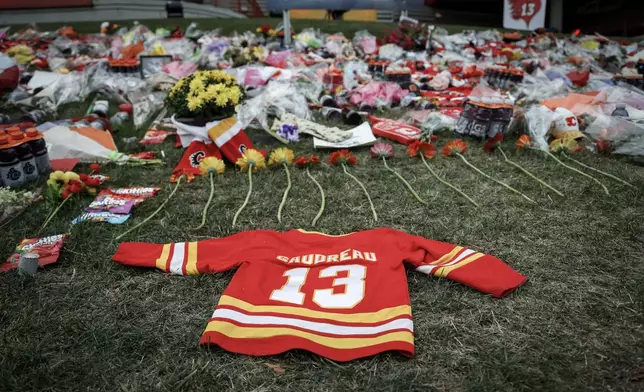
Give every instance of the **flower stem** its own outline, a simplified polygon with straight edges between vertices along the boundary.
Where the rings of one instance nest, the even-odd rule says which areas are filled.
[[[585,164],[565,154],[563,156],[569,160],[570,160],[583,167],[592,171],[594,171],[628,186],[633,188],[637,188],[637,187],[613,175],[600,170]]]
[[[426,206],[430,205],[429,204],[419,196],[408,182],[397,171],[388,166],[387,162],[385,157],[382,157],[384,164],[386,169],[398,177],[408,189],[417,200],[422,204]]]
[[[320,191],[321,197],[321,205],[317,215],[315,217],[312,222],[312,226],[315,226],[318,220],[322,215],[324,211],[325,207],[325,195],[324,191],[322,187],[318,182],[310,173],[308,168],[307,166],[306,172],[309,178],[316,184]]]
[[[250,163],[248,169],[248,175],[249,187],[247,195],[244,202],[237,212],[235,214],[233,220],[232,226],[234,227],[236,224],[237,218],[247,205],[249,201],[252,191],[252,171],[254,164]]]
[[[419,154],[423,162],[433,176],[443,184],[449,187],[458,193],[465,198],[470,202],[476,207],[479,207],[479,205],[465,193],[450,183],[444,180],[440,177],[438,175],[429,165],[425,159],[425,158],[422,153],[420,154]]]
[[[209,207],[214,195],[214,172],[210,170],[209,174],[210,184],[210,194],[207,202],[205,206],[204,207],[202,214],[202,221],[200,225],[199,226],[192,229],[190,230],[198,230],[204,227],[206,221],[207,213]]]
[[[504,157],[505,162],[506,162],[517,168],[530,177],[537,181],[541,184],[554,192],[563,198],[564,194],[542,180],[537,177],[526,169],[521,166],[515,162],[509,159],[503,150],[499,145],[498,149]]]
[[[526,195],[505,183],[490,176],[479,169],[473,165],[468,161],[466,159],[462,154],[456,153],[456,155],[462,159],[464,163],[481,175],[513,192],[521,196],[525,199],[535,204],[537,203],[532,199]]]
[[[379,220],[378,219],[376,211],[372,201],[368,192],[362,182],[348,172],[346,165],[342,162],[342,166],[345,174],[350,177],[361,187],[365,194],[367,198],[371,208],[373,215],[375,221]]]
[[[183,175],[178,179],[176,184],[172,191],[168,197],[154,212],[141,222],[136,225],[117,237],[116,238],[117,241],[129,233],[135,230],[146,223],[162,210],[165,205],[169,202],[176,192],[180,185]]]
[[[277,220],[278,218],[278,223],[281,223],[281,215],[282,211],[287,199],[290,190],[292,185],[289,171],[288,166],[286,163],[282,163],[283,166],[285,170],[287,179],[287,187],[284,192],[283,197],[278,209]]]
[[[42,232],[44,229],[53,218],[63,206],[71,197],[71,196],[66,197],[68,198],[63,199],[63,200],[57,207],[48,217],[41,227],[38,233]]]
[[[579,170],[564,163],[555,156],[555,155],[548,151],[540,150],[541,149],[531,148],[533,149],[544,152],[558,163],[564,167],[581,175],[590,179],[600,185],[606,194],[606,195],[610,195],[609,191],[608,190],[602,182],[586,173],[583,172]]]

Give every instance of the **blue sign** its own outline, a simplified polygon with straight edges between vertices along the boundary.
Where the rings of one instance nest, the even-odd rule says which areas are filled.
[[[392,10],[399,10],[404,9],[408,10],[425,9],[424,0],[326,0],[322,1],[318,0],[267,0],[267,9],[272,10],[295,9],[319,9],[340,10],[363,9]]]

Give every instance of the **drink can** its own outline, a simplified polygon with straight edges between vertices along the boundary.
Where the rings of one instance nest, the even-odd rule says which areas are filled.
[[[20,255],[18,269],[20,274],[32,277],[36,275],[39,261],[39,253],[24,253]]]
[[[339,107],[337,103],[332,97],[328,95],[325,95],[320,98],[320,102],[322,106],[326,107],[330,107],[337,108]]]
[[[106,118],[109,112],[109,102],[105,100],[96,100],[94,104],[91,114],[93,114],[99,117],[101,117]]]
[[[342,119],[342,112],[340,109],[332,107],[323,107],[321,111],[325,119],[332,122],[340,122]]]
[[[121,125],[129,119],[129,115],[128,113],[124,111],[120,111],[113,115],[110,119],[110,123],[113,127]]]
[[[363,119],[361,115],[355,111],[351,110],[349,110],[344,116],[344,123],[347,125],[351,125],[355,126],[360,125],[363,121]]]
[[[92,128],[96,129],[105,130],[107,129],[107,126],[106,121],[100,118],[93,121],[89,124],[89,127]]]
[[[46,116],[46,113],[42,110],[37,109],[29,112],[22,116],[20,119],[21,122],[32,122],[38,124],[43,123]]]
[[[82,119],[78,121],[73,123],[73,126],[77,128],[86,127],[90,127],[91,122],[87,119]]]

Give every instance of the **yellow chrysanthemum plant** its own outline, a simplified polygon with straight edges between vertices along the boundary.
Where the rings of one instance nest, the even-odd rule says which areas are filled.
[[[248,149],[243,152],[242,157],[237,160],[236,164],[242,172],[247,172],[249,185],[248,191],[244,202],[234,216],[232,226],[235,227],[238,217],[247,205],[251,196],[253,183],[252,182],[252,173],[266,168],[266,163],[264,155],[260,152],[254,149]]]
[[[209,197],[205,206],[202,213],[202,221],[200,225],[192,230],[198,230],[204,227],[207,217],[207,212],[212,201],[214,194],[214,178],[215,174],[222,175],[225,171],[226,166],[222,160],[216,157],[207,157],[202,160],[199,165],[199,169],[202,175],[208,175],[210,182],[210,192]]]
[[[271,153],[269,157],[269,166],[282,166],[285,170],[287,181],[287,186],[285,190],[280,204],[278,210],[277,218],[279,223],[281,223],[281,214],[286,202],[290,190],[292,185],[289,171],[288,166],[292,164],[294,160],[294,155],[293,151],[287,148],[283,147],[282,148],[278,148]]]
[[[194,118],[204,123],[214,118],[224,118],[233,116],[235,112],[235,107],[244,101],[245,96],[243,88],[238,85],[236,78],[222,71],[217,70],[199,71],[179,80],[171,89],[166,100],[166,107],[178,117]]]

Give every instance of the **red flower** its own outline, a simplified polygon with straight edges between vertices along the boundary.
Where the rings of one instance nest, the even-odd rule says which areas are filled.
[[[503,138],[503,134],[502,133],[498,133],[492,138],[488,139],[484,146],[484,151],[490,153],[492,153],[501,142],[502,142]]]
[[[66,189],[62,192],[61,197],[64,199],[66,199],[71,196],[71,193],[67,190]]]
[[[458,154],[464,154],[467,150],[467,143],[460,139],[456,139],[454,140],[450,140],[444,147],[441,153],[444,157],[449,157]]]
[[[300,156],[296,158],[294,162],[296,166],[301,168],[306,166],[308,162],[308,160],[307,158],[303,156]]]
[[[87,174],[83,173],[82,172],[79,176],[81,181],[86,182],[88,180],[89,176]]]
[[[83,183],[81,181],[73,180],[75,181],[71,181],[66,187],[66,191],[67,190],[73,194],[78,194],[82,192],[84,187]]]
[[[433,142],[437,141],[438,137],[435,135],[431,135],[430,140],[432,142]]]
[[[101,167],[98,163],[94,163],[90,165],[90,169],[92,173],[100,173]]]
[[[525,134],[524,134],[519,137],[519,138],[515,144],[517,150],[520,150],[526,147],[528,147],[532,145],[532,143],[529,135]]]
[[[334,165],[345,164],[352,165],[356,165],[358,162],[357,158],[347,149],[339,150],[331,154],[328,161]]]
[[[433,159],[435,155],[435,149],[433,145],[429,143],[420,141],[415,141],[411,144],[410,144],[407,150],[408,155],[413,158],[418,156],[419,152],[422,152],[423,156],[429,159]]]
[[[87,186],[92,188],[96,188],[100,187],[101,183],[99,179],[97,178],[89,178],[85,181],[84,181]]]
[[[320,157],[316,155],[312,155],[309,160],[309,163],[314,164],[320,164],[321,162],[321,161]]]

